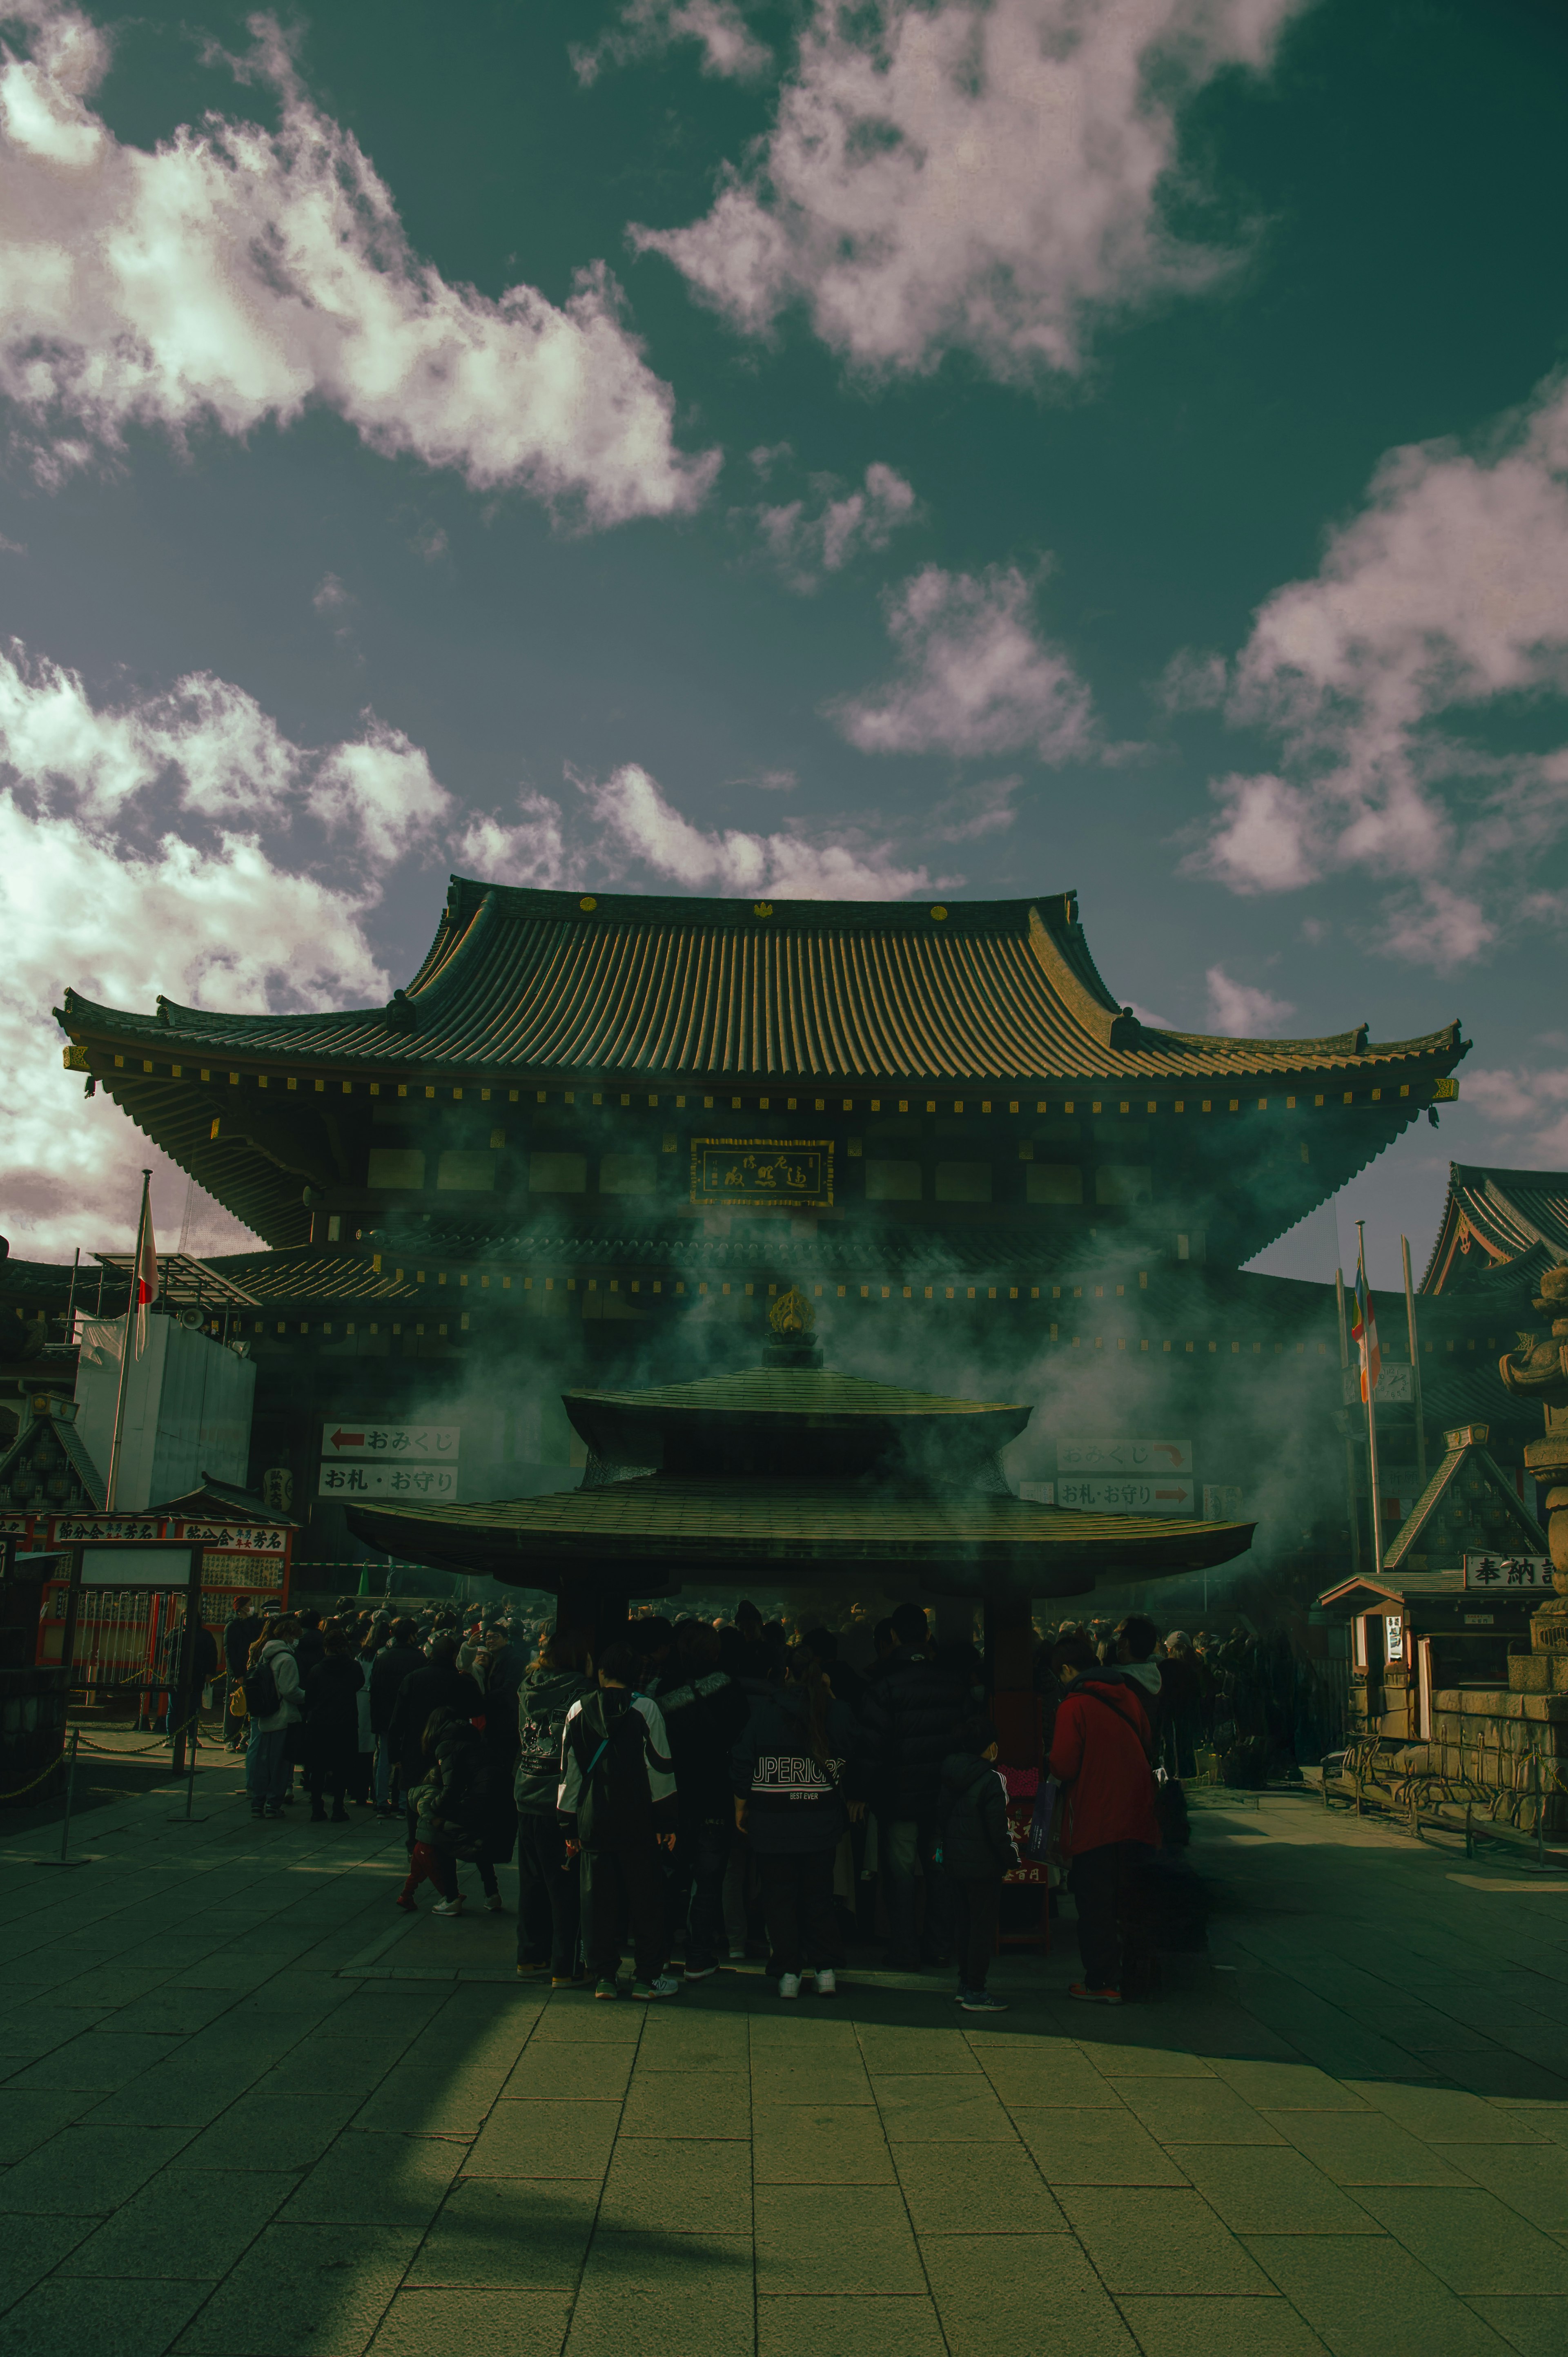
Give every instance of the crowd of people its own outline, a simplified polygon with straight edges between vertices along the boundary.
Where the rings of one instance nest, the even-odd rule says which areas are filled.
[[[599,1649],[587,1631],[436,1608],[405,1618],[345,1599],[335,1613],[287,1612],[263,1619],[242,1598],[223,1635],[230,1748],[242,1748],[252,1814],[274,1821],[306,1798],[312,1823],[345,1824],[355,1808],[403,1824],[408,1867],[395,1903],[415,1912],[429,1884],[436,1916],[457,1918],[469,1904],[459,1870],[472,1867],[485,1910],[504,1911],[497,1869],[516,1863],[518,1974],[613,1999],[629,1945],[632,1996],[660,2001],[744,1958],[765,1959],[781,1999],[833,1996],[851,1942],[903,1972],[956,1970],[957,2002],[972,2012],[1006,2009],[987,1986],[1007,1880],[1023,1863],[980,1649],[966,1639],[934,1640],[922,1608],[906,1602],[869,1630],[869,1659],[857,1667],[837,1632],[770,1620],[744,1601],[730,1619],[636,1617]],[[1115,1626],[1068,1622],[1040,1637],[1035,1672],[1039,1781],[1026,1846],[1075,1898],[1081,1975],[1069,1993],[1083,2002],[1122,2003],[1132,1879],[1176,1832],[1170,1803],[1227,1699],[1222,1650],[1133,1614]]]

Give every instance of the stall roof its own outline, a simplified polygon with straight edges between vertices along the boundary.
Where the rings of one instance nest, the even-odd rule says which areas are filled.
[[[1548,1554],[1547,1536],[1488,1452],[1489,1427],[1483,1423],[1461,1426],[1444,1434],[1445,1454],[1423,1492],[1385,1551],[1382,1569],[1387,1574],[1426,1573],[1434,1568],[1432,1559],[1451,1564],[1471,1552]]]

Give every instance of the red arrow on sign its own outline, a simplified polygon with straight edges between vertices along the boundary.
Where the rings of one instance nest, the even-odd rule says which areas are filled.
[[[1182,1452],[1173,1445],[1165,1444],[1158,1444],[1154,1453],[1164,1453],[1169,1457],[1174,1467],[1180,1468]]]
[[[1156,1501],[1175,1501],[1178,1502],[1185,1502],[1188,1494],[1185,1489],[1155,1491]]]
[[[336,1448],[349,1446],[363,1446],[365,1435],[361,1433],[348,1434],[339,1429],[331,1436],[330,1445]]]

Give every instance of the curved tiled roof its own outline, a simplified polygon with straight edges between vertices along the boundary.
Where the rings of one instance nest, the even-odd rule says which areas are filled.
[[[1438,1293],[1463,1286],[1466,1289],[1487,1273],[1541,1246],[1551,1263],[1568,1259],[1568,1172],[1520,1170],[1451,1163],[1449,1187],[1444,1217],[1420,1289]]]
[[[942,1083],[1103,1078],[1142,1082],[1379,1071],[1416,1060],[1449,1065],[1461,1051],[1457,1023],[1414,1040],[1369,1044],[1365,1027],[1315,1039],[1249,1041],[1144,1026],[1109,993],[1088,950],[1072,893],[1011,901],[937,903],[759,902],[531,890],[454,878],[435,942],[413,981],[384,1008],[315,1014],[227,1015],[159,1000],[156,1017],[104,1007],[68,991],[60,1020],[72,1035],[102,1033],[214,1054],[298,1060],[330,1068],[473,1069],[511,1071]]]

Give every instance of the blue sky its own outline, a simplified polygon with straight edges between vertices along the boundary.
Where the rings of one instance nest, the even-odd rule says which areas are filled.
[[[1421,1034],[1458,1013],[1475,1042],[1459,1103],[1347,1191],[1386,1281],[1404,1228],[1423,1257],[1449,1158],[1568,1163],[1568,1032],[1560,1026],[1568,786],[1568,28],[1549,0],[1036,0],[744,8],[735,0],[454,8],[355,0],[272,19],[219,6],[113,20],[34,0],[5,16],[0,91],[0,880],[11,953],[0,988],[0,1218],[16,1250],[56,1254],[122,1239],[134,1211],[137,1135],[59,1070],[58,992],[247,1006],[373,1003],[417,963],[452,868],[515,881],[847,897],[1079,890],[1091,945],[1117,994],[1179,1028],[1302,1037],[1369,1021],[1375,1038]],[[1333,1250],[1321,1222],[1263,1265],[1318,1275]],[[179,1228],[184,1179],[156,1178],[161,1229]],[[199,1202],[191,1241],[217,1247],[231,1231]]]

